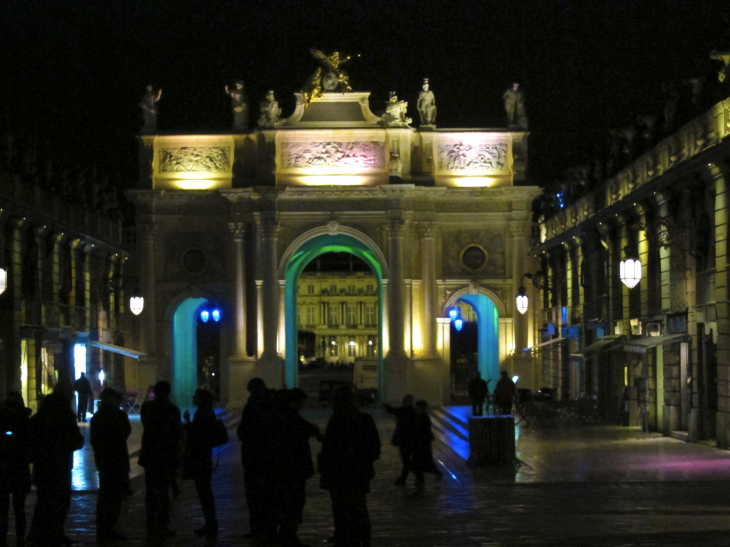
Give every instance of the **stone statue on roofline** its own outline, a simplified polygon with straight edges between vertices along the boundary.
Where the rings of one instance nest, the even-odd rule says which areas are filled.
[[[141,131],[143,133],[154,133],[157,129],[157,114],[158,116],[157,104],[161,97],[161,88],[156,91],[151,83],[146,86],[146,92],[142,100],[139,105],[142,110],[144,125]]]
[[[302,92],[306,105],[319,98],[325,92],[345,92],[352,91],[347,73],[339,68],[353,57],[341,57],[339,51],[328,55],[314,48],[310,48],[310,54],[324,66],[318,68],[305,85]]]
[[[524,102],[524,94],[519,87],[519,83],[515,82],[510,89],[506,90],[503,97],[508,120],[508,127],[512,128],[527,129],[528,125]]]
[[[723,64],[723,66],[718,73],[718,78],[721,83],[724,83],[730,71],[729,64],[730,66],[730,50],[722,51],[712,50],[709,55],[711,59],[721,61]]]
[[[421,126],[430,126],[435,125],[437,110],[434,93],[429,88],[429,82],[428,78],[424,78],[424,83],[417,102],[417,107],[421,120]]]
[[[280,122],[280,116],[282,111],[275,98],[273,90],[269,90],[265,101],[261,102],[260,107],[260,114],[258,124],[261,127],[276,127]]]
[[[240,80],[235,82],[234,87],[225,86],[225,93],[231,97],[231,106],[233,117],[233,130],[245,130],[248,125],[248,98],[244,88],[244,82]]]
[[[391,90],[389,101],[386,106],[386,111],[380,120],[387,126],[399,126],[406,127],[412,122],[411,118],[406,117],[407,109],[407,101],[399,101],[395,92]]]

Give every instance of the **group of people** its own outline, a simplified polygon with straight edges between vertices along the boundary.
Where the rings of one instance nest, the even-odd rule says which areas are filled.
[[[414,403],[414,395],[408,394],[404,396],[400,407],[394,407],[388,404],[384,404],[385,411],[396,417],[396,424],[391,443],[398,448],[402,464],[401,475],[395,480],[394,485],[405,486],[410,471],[414,472],[417,490],[423,488],[425,481],[424,472],[430,472],[440,479],[442,475],[434,461],[432,450],[432,442],[434,438],[431,421],[427,411],[428,406],[426,400],[419,400]]]
[[[509,377],[507,370],[502,370],[500,378],[495,387],[494,396],[494,410],[503,415],[508,415],[512,413],[512,408],[516,390],[516,386],[513,380]],[[481,374],[478,370],[470,382],[468,388],[468,393],[472,403],[472,416],[483,416],[485,403],[489,396],[488,387],[489,381],[486,381],[481,378]]]
[[[300,388],[269,390],[261,378],[253,378],[248,384],[249,397],[237,430],[241,446],[245,491],[250,517],[250,531],[245,536],[253,539],[270,540],[278,539],[283,547],[298,547],[302,545],[297,534],[304,510],[306,480],[316,474],[308,439],[314,437],[323,444],[317,459],[320,476],[320,487],[330,492],[335,528],[334,536],[330,540],[338,547],[366,547],[370,545],[370,522],[366,502],[370,481],[374,475],[374,462],[380,457],[380,441],[373,417],[358,410],[352,391],[347,388],[339,389],[332,398],[333,414],[323,435],[317,425],[307,421],[298,413],[307,396]]]

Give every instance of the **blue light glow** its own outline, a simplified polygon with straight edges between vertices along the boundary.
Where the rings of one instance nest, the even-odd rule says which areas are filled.
[[[220,321],[221,315],[221,314],[220,310],[216,308],[212,312],[212,317],[215,322],[216,322]]]
[[[207,323],[209,319],[210,315],[210,314],[208,310],[204,310],[200,312],[200,317],[203,322],[203,323]]]
[[[454,308],[452,308],[449,312],[449,316],[453,322],[454,319],[455,320],[458,314],[458,311]]]
[[[463,326],[463,320],[460,318],[459,318],[455,320],[454,324],[457,331],[461,331]]]

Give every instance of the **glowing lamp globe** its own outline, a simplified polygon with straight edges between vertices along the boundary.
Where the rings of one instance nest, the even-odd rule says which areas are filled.
[[[528,295],[521,294],[516,297],[516,304],[518,312],[522,314],[526,313],[529,304]]]
[[[457,318],[454,322],[454,325],[457,331],[461,331],[463,326],[463,321],[461,318]]]
[[[642,274],[641,267],[641,263],[638,259],[628,258],[620,262],[620,279],[628,288],[632,288],[636,286],[641,279]]]
[[[210,313],[208,310],[204,310],[200,312],[200,317],[203,322],[203,323],[207,323],[209,321],[210,317]]]
[[[0,294],[1,294],[6,290],[7,286],[7,270],[0,268]]]
[[[449,312],[449,316],[452,321],[454,321],[456,318],[458,314],[458,311],[454,308],[452,308]]]
[[[139,315],[143,311],[144,305],[144,298],[140,296],[132,296],[130,299],[130,311],[135,315]]]
[[[212,317],[215,322],[219,322],[221,317],[221,313],[220,310],[216,309],[215,308],[212,312]]]

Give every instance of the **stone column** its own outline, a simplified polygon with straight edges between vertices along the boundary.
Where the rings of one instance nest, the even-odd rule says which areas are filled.
[[[404,279],[402,246],[405,227],[405,222],[401,219],[394,219],[390,221],[389,242],[389,251],[390,281],[388,290],[390,299],[388,308],[389,330],[389,342],[390,346],[389,357],[397,358],[406,357],[404,346],[405,325],[403,319],[405,312],[404,306],[405,302],[405,283]]]
[[[263,310],[263,348],[262,361],[274,361],[278,359],[277,344],[277,335],[279,320],[279,290],[277,262],[277,248],[278,222],[274,217],[261,220],[262,254],[261,258],[263,278],[262,290]]]
[[[156,356],[156,322],[155,271],[155,226],[152,222],[140,226],[142,238],[141,285],[141,289],[144,300],[144,308],[141,315],[142,319],[142,327],[140,335],[142,351],[149,356]]]
[[[530,272],[526,271],[527,244],[530,233],[530,225],[523,223],[511,223],[510,229],[513,240],[513,293],[514,297],[511,303],[511,307],[514,311],[513,316],[515,351],[515,355],[521,356],[523,350],[527,347],[528,335],[528,320],[527,315],[519,313],[516,308],[516,299],[523,275]],[[532,307],[537,305],[536,299],[528,286],[524,286],[527,290],[529,306]]]
[[[235,330],[233,340],[233,356],[242,359],[246,357],[246,317],[245,308],[246,304],[245,299],[245,260],[243,248],[243,240],[245,233],[245,224],[241,222],[229,222],[229,229],[232,235],[233,243],[233,270],[235,287],[234,304]]]
[[[436,309],[437,299],[436,265],[435,241],[437,229],[436,223],[432,221],[421,222],[419,226],[421,234],[422,252],[422,285],[421,289],[422,297],[422,338],[423,356],[429,358],[439,357],[438,348],[438,334],[436,317],[439,315]]]

